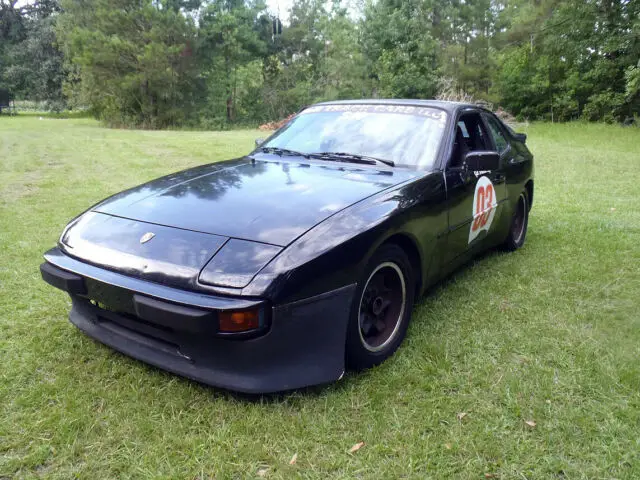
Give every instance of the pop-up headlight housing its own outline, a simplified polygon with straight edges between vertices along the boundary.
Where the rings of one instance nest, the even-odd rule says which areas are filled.
[[[242,288],[248,285],[256,274],[280,252],[283,248],[273,245],[237,239],[230,239],[213,257],[201,271],[198,279],[200,283],[208,285],[237,288]]]

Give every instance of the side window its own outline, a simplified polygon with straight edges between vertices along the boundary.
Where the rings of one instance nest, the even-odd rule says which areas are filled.
[[[481,122],[477,122],[475,127],[476,129],[476,150],[483,149],[481,150],[486,150],[490,147],[490,142],[483,126]]]
[[[462,135],[465,139],[469,139],[469,137],[470,137],[465,124],[464,121],[460,120],[457,125],[460,129]]]
[[[471,151],[486,150],[490,148],[490,142],[482,122],[479,114],[475,112],[463,114],[457,123],[452,155],[449,165],[452,167],[462,166],[465,155]]]
[[[502,154],[506,151],[509,145],[504,135],[497,122],[493,117],[489,116],[485,116],[490,131],[495,143],[498,153]]]

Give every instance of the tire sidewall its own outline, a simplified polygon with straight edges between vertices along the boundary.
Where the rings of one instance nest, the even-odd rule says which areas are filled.
[[[356,370],[360,370],[372,367],[381,363],[395,352],[404,339],[412,313],[415,293],[415,284],[413,268],[404,250],[395,244],[387,244],[378,249],[367,264],[358,282],[352,302],[347,330],[347,335],[345,357],[347,367]],[[371,274],[383,262],[391,262],[397,265],[404,276],[405,288],[405,306],[399,326],[392,341],[379,351],[371,351],[364,346],[360,333],[359,316],[361,298]]]
[[[526,191],[523,191],[518,197],[508,235],[504,247],[510,251],[516,250],[522,247],[525,242],[528,228],[529,214],[529,200]],[[518,210],[519,203],[522,199],[524,203],[524,224],[522,234],[518,240],[517,237],[517,232],[514,232],[514,228],[515,220]]]

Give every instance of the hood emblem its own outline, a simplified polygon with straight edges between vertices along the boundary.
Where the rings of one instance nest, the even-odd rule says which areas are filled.
[[[151,240],[156,235],[152,232],[147,232],[140,238],[139,242],[142,244],[143,244]]]

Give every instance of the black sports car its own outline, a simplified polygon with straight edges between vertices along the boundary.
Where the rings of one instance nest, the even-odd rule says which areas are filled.
[[[162,368],[211,385],[252,393],[279,391],[334,381],[342,377],[346,368],[363,369],[376,365],[394,353],[404,338],[414,303],[424,290],[481,250],[500,245],[511,251],[523,245],[533,196],[533,159],[522,134],[515,133],[490,112],[474,105],[418,100],[369,100],[321,103],[305,109],[246,156],[175,173],[112,196],[71,221],[61,235],[58,246],[47,252],[40,270],[45,281],[69,293],[73,303],[69,319],[86,334],[126,354]]]

